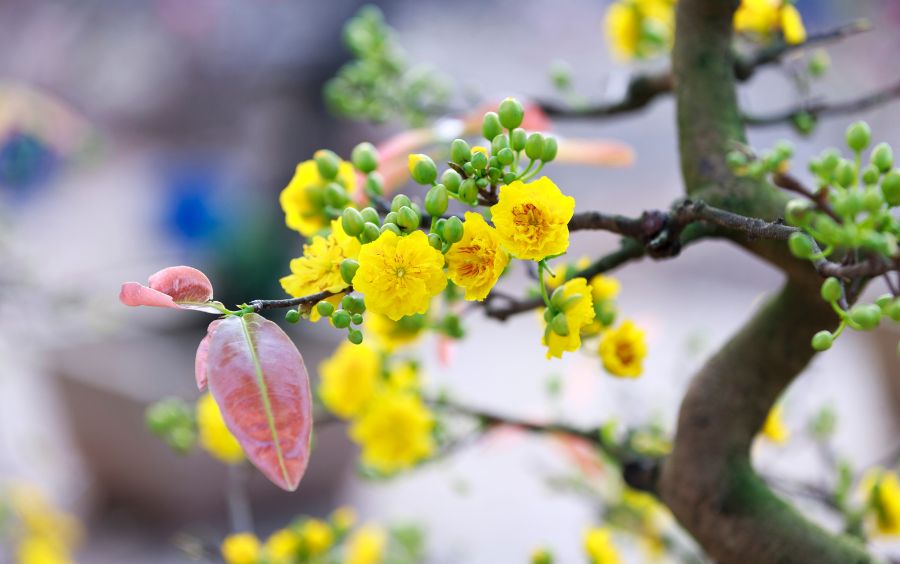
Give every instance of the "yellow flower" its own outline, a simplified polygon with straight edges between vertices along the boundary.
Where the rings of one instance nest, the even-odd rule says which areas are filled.
[[[263,549],[268,560],[272,564],[287,564],[292,562],[299,551],[300,545],[300,537],[295,531],[288,529],[280,529],[272,534],[267,540]]]
[[[492,218],[501,242],[512,255],[524,260],[539,260],[564,253],[569,246],[569,233],[567,225],[574,212],[575,199],[564,195],[548,177],[542,177],[536,181],[526,184],[520,181],[515,181],[500,188],[498,203],[491,208]]]
[[[255,535],[246,532],[229,535],[224,541],[221,546],[221,552],[226,564],[254,564],[260,560],[261,547],[259,541]]]
[[[244,460],[245,456],[241,446],[225,425],[219,408],[211,394],[207,392],[198,399],[196,406],[196,413],[200,445],[214,457],[227,464],[235,464]]]
[[[584,278],[576,278],[564,283],[562,290],[565,301],[578,295],[578,299],[566,307],[564,313],[567,323],[567,335],[563,336],[554,331],[549,325],[545,331],[543,344],[548,347],[547,358],[561,358],[564,351],[575,352],[581,347],[581,331],[594,321],[595,313],[591,297],[591,292]]]
[[[81,525],[75,518],[55,508],[38,487],[24,483],[12,483],[0,493],[0,500],[5,495],[8,499],[8,505],[24,532],[38,545],[38,539],[43,543],[58,547],[62,550],[77,545],[82,535]],[[40,547],[35,546],[34,551],[40,553]],[[4,507],[0,503],[0,516]]]
[[[345,531],[351,528],[355,523],[357,518],[356,516],[356,512],[352,507],[346,506],[342,506],[333,511],[330,518],[335,528],[340,531]]]
[[[328,550],[332,545],[334,541],[334,535],[331,526],[327,523],[318,519],[309,519],[303,523],[300,529],[300,535],[303,545],[309,553],[314,556],[321,554]]]
[[[346,551],[345,564],[379,564],[383,561],[383,557],[387,540],[386,532],[379,527],[374,525],[365,525],[358,530],[348,539]]]
[[[612,541],[611,533],[606,527],[597,527],[586,530],[583,540],[585,552],[591,564],[619,564],[621,561],[618,553]]]
[[[893,536],[900,535],[900,482],[896,473],[879,468],[874,468],[868,472],[862,481],[861,486],[867,497],[867,505],[872,514],[876,531],[881,534]]]
[[[311,236],[328,225],[329,219],[325,211],[324,190],[329,181],[325,180],[319,173],[318,168],[314,160],[310,160],[300,163],[297,167],[293,177],[286,188],[280,193],[280,203],[286,217],[286,223],[288,227],[299,232],[306,237]],[[336,182],[344,187],[351,195],[356,189],[356,175],[351,164],[342,160],[339,165]]]
[[[362,247],[359,254],[359,267],[354,279],[354,287],[365,295],[367,307],[373,312],[383,314],[395,321],[405,316],[425,313],[428,309],[431,299],[445,288],[447,280],[443,270],[444,256],[430,245],[426,235],[420,230],[402,238],[391,231],[384,231],[377,240]]]
[[[284,290],[293,297],[300,297],[324,291],[338,292],[348,286],[340,274],[340,264],[344,259],[357,257],[361,246],[360,242],[344,232],[340,220],[336,219],[331,222],[331,232],[326,236],[316,235],[303,248],[303,256],[290,261],[291,274],[281,278],[280,282]],[[311,311],[311,319],[316,322],[321,317],[315,307]],[[342,295],[337,295],[327,299],[335,306],[340,300]]]
[[[402,317],[395,321],[383,315],[369,311],[365,317],[365,327],[371,334],[377,343],[388,352],[393,352],[396,348],[413,343],[421,336],[427,325],[426,315],[420,314]]]
[[[375,393],[381,374],[381,357],[372,347],[365,344],[355,345],[344,341],[330,358],[322,362],[319,368],[320,376],[319,395],[326,407],[332,412],[342,418],[348,418],[356,416],[364,409]]]
[[[766,42],[771,41],[779,31],[783,36],[785,41],[790,44],[798,44],[806,41],[806,33],[801,15],[791,3],[784,0],[742,0],[741,4],[735,14],[734,19],[734,27],[736,31],[750,35],[757,39]]]
[[[16,549],[17,564],[67,564],[73,562],[65,546],[54,539],[39,535],[29,535],[20,541]]]
[[[595,302],[615,299],[618,295],[620,291],[620,285],[617,279],[601,275],[595,275],[590,281],[592,297]]]
[[[503,248],[495,229],[488,225],[479,213],[465,212],[464,231],[462,239],[451,247],[445,256],[448,268],[448,277],[456,284],[465,289],[465,300],[481,301],[488,295],[509,262],[509,256]]]
[[[387,384],[393,390],[401,392],[413,392],[419,390],[420,386],[419,374],[415,364],[408,362],[404,362],[392,369],[389,374]]]
[[[664,53],[670,48],[674,34],[674,0],[620,0],[610,5],[607,11],[604,24],[607,41],[616,59],[623,61],[648,58]]]
[[[781,405],[776,405],[770,411],[761,430],[761,434],[767,439],[777,444],[784,444],[789,438],[790,433],[785,424],[782,417],[783,411]]]
[[[644,330],[639,329],[632,321],[625,321],[618,327],[603,333],[599,346],[599,353],[605,369],[614,376],[635,378],[641,375],[643,368],[642,362],[647,353]]]
[[[419,397],[411,394],[384,390],[372,401],[368,410],[355,420],[350,430],[350,437],[362,447],[361,459],[364,464],[384,473],[390,473],[409,468],[432,454],[435,448],[432,432],[434,425],[434,417]]]

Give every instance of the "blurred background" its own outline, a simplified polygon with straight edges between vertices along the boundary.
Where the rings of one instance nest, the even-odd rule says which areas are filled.
[[[216,545],[228,531],[226,469],[201,452],[180,458],[145,429],[145,407],[167,395],[194,399],[193,355],[208,320],[197,313],[125,309],[117,300],[119,285],[173,264],[192,264],[210,275],[218,298],[227,304],[284,296],[278,282],[303,242],[285,227],[277,197],[299,163],[321,147],[345,156],[359,140],[381,141],[400,130],[400,124],[365,125],[332,117],[322,100],[322,86],[350,56],[341,43],[341,27],[362,3],[297,0],[5,0],[0,3],[0,373],[0,480],[33,483],[57,506],[78,516],[86,532],[76,560],[91,563],[190,561],[178,544],[185,534]],[[504,324],[470,316],[468,338],[454,347],[450,364],[439,364],[433,339],[419,345],[427,379],[473,405],[521,417],[554,417],[579,425],[658,422],[670,431],[689,376],[779,282],[779,274],[724,243],[705,242],[672,261],[631,264],[615,274],[622,283],[620,312],[647,328],[650,352],[643,378],[625,382],[601,374],[597,358],[587,352],[559,361],[544,361],[538,316],[522,315]],[[537,545],[550,546],[562,562],[581,562],[581,531],[596,521],[593,501],[551,487],[552,479],[572,472],[557,446],[541,438],[503,433],[391,482],[370,482],[356,476],[353,448],[340,425],[321,429],[308,475],[297,494],[282,493],[256,473],[250,478],[253,508],[260,532],[269,532],[296,514],[324,515],[340,504],[354,505],[364,519],[411,521],[424,526],[431,562],[524,562]],[[378,1],[413,62],[430,64],[454,85],[454,108],[512,95],[555,98],[548,71],[557,59],[570,64],[577,93],[595,102],[617,98],[634,68],[611,62],[602,33],[605,1]],[[809,418],[827,404],[839,415],[835,449],[863,468],[896,449],[900,420],[896,332],[884,327],[874,337],[851,334],[815,362],[783,399],[785,419],[793,438],[784,446],[757,444],[757,463],[773,475],[815,482],[825,471],[817,449],[804,435]],[[639,114],[598,122],[554,123],[560,136],[614,139],[634,147],[637,162],[629,168],[567,167],[555,164],[546,170],[580,208],[633,214],[666,206],[681,193],[672,100],[664,97]],[[898,3],[885,0],[849,2],[800,0],[797,4],[811,33],[864,16],[876,30],[829,47],[833,70],[814,85],[814,94],[833,100],[852,98],[897,80],[892,57],[900,46]],[[764,113],[795,105],[798,95],[785,70],[774,67],[760,72],[739,95],[747,112]],[[841,140],[848,118],[826,119],[809,137],[799,138],[788,125],[750,131],[752,144],[766,148],[782,137],[796,142],[798,163]],[[288,329],[313,371],[343,338],[336,331],[301,323]],[[875,139],[900,146],[899,102],[866,112]],[[617,247],[616,238],[595,232],[574,234],[571,257],[597,256]],[[505,283],[510,291],[524,291],[527,281],[520,268]],[[549,379],[561,382],[559,396],[547,397]],[[663,68],[665,61],[638,67]]]

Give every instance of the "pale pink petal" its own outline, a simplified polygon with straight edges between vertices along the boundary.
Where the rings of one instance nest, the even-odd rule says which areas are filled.
[[[119,297],[121,303],[130,306],[146,306],[196,310],[214,313],[222,313],[218,308],[207,303],[212,299],[213,291],[211,283],[204,273],[189,266],[177,266],[163,269],[151,276],[149,280],[149,286],[144,286],[136,282],[128,282],[122,285]]]
[[[250,461],[273,483],[289,492],[295,490],[305,471],[309,458],[312,427],[312,406],[308,375],[301,355],[288,336],[274,323],[256,314],[246,314],[242,317],[227,317],[213,328],[207,354],[206,369],[209,389],[220,408],[226,425],[239,442]]]

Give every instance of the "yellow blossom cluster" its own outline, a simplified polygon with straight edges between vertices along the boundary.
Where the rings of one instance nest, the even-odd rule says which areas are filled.
[[[6,546],[13,547],[16,561],[21,564],[66,564],[73,562],[72,553],[79,543],[82,534],[80,524],[71,516],[64,513],[53,507],[40,490],[33,485],[22,483],[12,483],[0,489],[0,516],[3,516],[4,527],[0,528],[0,547]],[[12,537],[6,538],[7,532],[12,532]]]
[[[196,406],[196,413],[199,443],[202,448],[215,458],[227,464],[236,464],[241,462],[246,458],[238,441],[227,428],[218,405],[211,394],[206,392],[198,400]]]
[[[298,564],[306,562],[341,562],[345,564],[380,564],[385,561],[388,539],[387,531],[377,524],[367,524],[355,530],[356,514],[352,508],[342,507],[334,511],[328,520],[313,518],[303,518],[289,526],[275,531],[263,543],[254,533],[244,532],[232,534],[225,538],[221,546],[221,553],[226,564]]]
[[[900,536],[900,480],[896,472],[880,468],[875,468],[866,473],[861,482],[860,488],[865,496],[866,512],[872,527],[877,534],[888,536]]]
[[[323,176],[315,160],[307,160],[297,166],[294,175],[287,186],[280,194],[280,203],[285,215],[286,225],[291,229],[295,230],[308,237],[327,227],[330,220],[327,210],[326,193],[329,183],[336,183],[352,195],[356,190],[357,184],[356,174],[350,162],[340,161],[338,165],[335,178],[330,180]]]
[[[590,564],[619,564],[621,561],[618,551],[612,541],[612,533],[608,528],[602,527],[590,528],[584,533],[583,542],[584,550]]]
[[[387,369],[385,359],[373,348],[367,344],[355,345],[345,343],[340,345],[332,357],[323,362],[320,368],[321,381],[318,393],[326,408],[340,417],[351,420],[350,437],[362,447],[361,459],[366,466],[383,473],[391,473],[409,468],[432,455],[435,448],[433,433],[435,421],[434,416],[420,397],[418,372],[408,361]]]

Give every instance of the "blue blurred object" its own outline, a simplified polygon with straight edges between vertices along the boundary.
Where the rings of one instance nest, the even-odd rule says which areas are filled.
[[[54,150],[39,138],[29,133],[14,130],[9,133],[0,146],[0,189],[8,189],[16,195],[21,196],[27,196],[47,182],[58,171],[61,160]]]
[[[212,164],[201,162],[192,162],[171,166],[163,179],[166,190],[163,206],[163,222],[169,234],[187,245],[191,245],[211,243],[215,238],[222,223],[222,216],[216,208],[214,200],[222,182],[221,174],[218,167]]]

